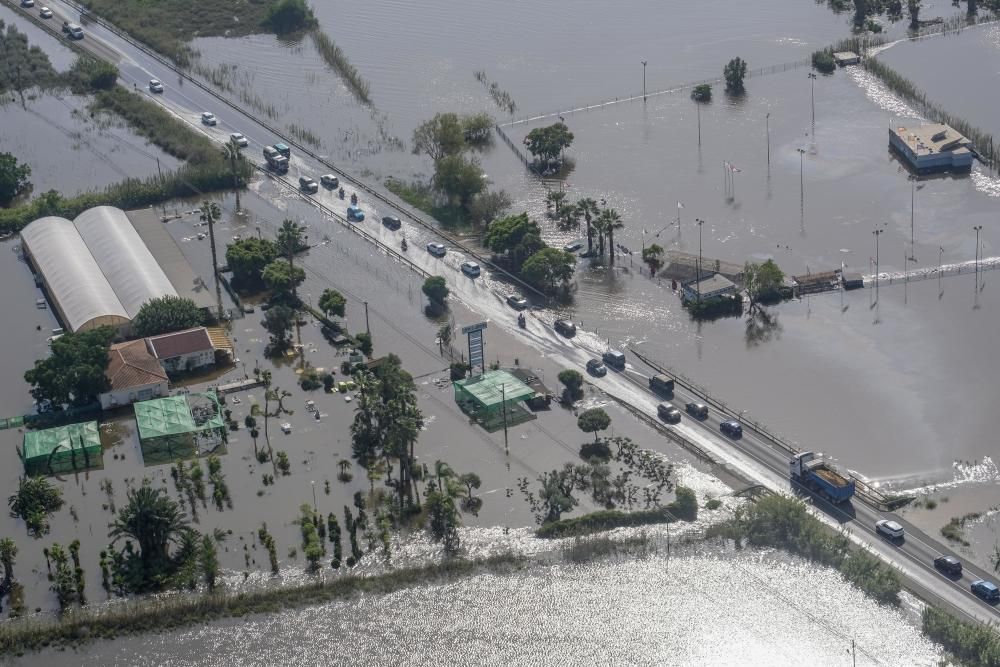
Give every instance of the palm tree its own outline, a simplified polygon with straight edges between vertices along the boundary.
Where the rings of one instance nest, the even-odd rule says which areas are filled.
[[[285,219],[277,234],[276,245],[278,249],[287,259],[290,269],[294,269],[294,255],[302,248],[305,227],[289,219]],[[297,302],[297,287],[293,277],[293,301]]]
[[[201,212],[200,217],[201,221],[208,224],[212,259],[213,272],[213,276],[217,276],[218,272],[217,256],[214,232],[214,223],[221,217],[221,211],[219,207],[216,203],[205,200],[200,209]]]
[[[270,370],[265,370],[260,373],[261,384],[264,389],[264,410],[263,414],[264,418],[264,433],[269,452],[271,451],[269,436],[268,426],[270,414],[269,407],[269,403],[272,397],[270,390],[272,382],[272,374]]]
[[[241,211],[240,196],[240,184],[237,166],[237,160],[240,153],[240,146],[235,139],[231,138],[222,148],[223,154],[230,162],[234,185],[234,190],[236,201],[236,211],[238,215]]]
[[[576,204],[570,203],[566,203],[561,207],[560,221],[560,225],[567,229],[575,229],[579,227],[579,220],[581,213]]]
[[[602,228],[608,237],[609,251],[609,265],[614,266],[615,253],[614,234],[616,229],[622,229],[624,224],[619,214],[613,209],[605,209],[601,211],[600,218],[602,222]],[[603,243],[602,245],[602,254],[603,252]]]
[[[593,248],[593,235],[592,224],[594,217],[598,216],[599,210],[597,202],[591,198],[582,198],[576,204],[577,209],[584,218],[587,228],[587,232],[588,254],[592,252]]]
[[[4,574],[3,581],[0,585],[0,589],[6,591],[10,589],[11,582],[13,581],[13,570],[14,560],[18,551],[17,547],[13,539],[9,538],[4,538],[0,540],[0,563],[2,563]]]
[[[162,567],[170,560],[169,546],[180,542],[183,534],[189,531],[186,514],[181,510],[177,503],[167,496],[162,489],[144,485],[137,489],[130,489],[127,494],[128,503],[121,511],[112,525],[109,535],[113,543],[124,537],[134,540],[139,548],[143,571],[147,575],[151,574],[156,566]]]
[[[560,190],[556,191],[551,191],[546,194],[546,203],[547,209],[551,209],[554,204],[555,210],[555,217],[559,217],[561,209],[562,202],[566,199],[567,195],[564,191]]]

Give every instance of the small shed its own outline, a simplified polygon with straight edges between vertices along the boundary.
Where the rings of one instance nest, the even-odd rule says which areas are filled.
[[[220,403],[214,391],[173,396],[136,403],[134,407],[139,436],[140,447],[145,465],[163,464],[185,458],[204,455],[222,450],[226,440],[226,432]]]
[[[478,376],[454,382],[454,393],[456,402],[462,410],[488,431],[495,431],[507,426],[516,425],[537,417],[520,404],[523,401],[534,399],[536,395],[535,391],[507,370],[493,370]]]
[[[31,475],[48,475],[102,467],[102,452],[97,421],[83,422],[40,430],[25,432],[21,456],[27,473]]]
[[[849,51],[845,51],[843,52],[837,52],[833,53],[833,57],[838,66],[842,66],[851,65],[860,63],[860,56],[856,53]]]
[[[842,272],[842,284],[844,289],[847,290],[859,289],[864,287],[864,279],[860,273],[850,272]]]

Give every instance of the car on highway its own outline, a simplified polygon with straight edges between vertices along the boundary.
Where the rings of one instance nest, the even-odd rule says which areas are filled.
[[[426,245],[427,252],[433,256],[438,257],[443,257],[447,253],[447,249],[443,244],[436,242],[431,242]]]
[[[387,228],[393,230],[399,230],[402,224],[400,218],[396,216],[383,216],[382,220],[382,224]]]
[[[319,186],[317,182],[310,177],[304,176],[299,178],[299,186],[302,191],[310,194],[318,192]]]
[[[682,416],[680,411],[670,403],[662,402],[657,407],[658,416],[666,422],[672,424],[676,424],[680,422]]]
[[[506,300],[507,304],[516,310],[523,310],[527,308],[529,304],[526,298],[518,294],[510,294]]]
[[[942,555],[934,559],[933,563],[935,568],[946,574],[953,576],[961,576],[963,570],[961,561],[955,557]]]
[[[201,115],[201,122],[208,126],[217,126],[217,120],[213,113],[209,112],[203,112]]]
[[[875,526],[876,532],[891,540],[902,539],[904,536],[904,529],[897,521],[883,519],[876,522]]]
[[[690,402],[685,405],[686,412],[692,416],[700,420],[707,419],[709,412],[708,407],[704,404],[696,402]]]
[[[991,603],[1000,602],[1000,589],[992,582],[984,580],[975,580],[970,587],[972,592],[979,597],[986,601]]]
[[[364,213],[361,208],[355,205],[352,205],[347,208],[347,217],[349,221],[358,222],[364,221],[365,217]]]
[[[35,4],[34,0],[21,0],[21,7],[27,8],[31,8],[35,6]]]
[[[156,93],[164,93],[164,88],[161,82],[157,79],[151,79],[148,84],[149,92]]]
[[[724,434],[733,439],[737,439],[742,437],[742,425],[737,421],[729,420],[721,423],[720,426],[720,431]]]
[[[236,143],[240,148],[248,147],[249,143],[248,139],[241,133],[236,132],[230,134],[230,140]]]
[[[620,351],[612,349],[609,349],[603,353],[602,358],[605,364],[621,371],[624,371],[626,364],[626,358],[624,353]]]
[[[461,271],[466,275],[471,278],[475,278],[481,276],[481,268],[477,263],[469,261],[461,263]]]
[[[576,335],[576,326],[572,321],[563,319],[557,319],[554,323],[554,330],[565,337],[570,338]]]
[[[66,34],[70,39],[79,40],[84,38],[84,33],[82,27],[77,24],[64,21],[62,28],[62,32]]]
[[[567,252],[574,253],[582,249],[583,245],[582,241],[574,241],[564,245],[563,250]]]
[[[324,188],[334,189],[339,187],[339,178],[333,174],[325,174],[321,176],[320,181]]]
[[[49,19],[53,18],[53,13],[51,9],[45,6],[40,8],[39,14],[40,18],[45,19]]]
[[[586,369],[590,374],[599,377],[604,377],[607,373],[607,369],[601,360],[595,358],[588,361],[586,365]]]
[[[280,142],[273,145],[274,149],[278,150],[278,153],[285,157],[290,159],[290,148],[285,144]]]

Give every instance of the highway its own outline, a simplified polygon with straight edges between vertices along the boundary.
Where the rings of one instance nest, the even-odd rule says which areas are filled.
[[[47,4],[56,14],[49,20],[38,19],[38,9],[21,9],[14,0],[1,0],[36,23],[58,34],[64,19],[82,24],[86,36],[74,45],[119,66],[121,82],[148,96],[200,131],[222,143],[232,131],[242,133],[251,144],[245,155],[263,168],[262,148],[281,140],[297,149],[297,144],[216,93],[198,85],[175,70],[165,60],[102,25],[82,19],[76,6],[64,0],[53,0]],[[976,579],[992,579],[994,575],[964,561],[963,577],[953,580],[935,570],[931,561],[940,554],[954,554],[946,547],[893,514],[879,511],[856,498],[839,508],[799,492],[827,523],[842,528],[856,543],[863,544],[902,571],[909,588],[923,598],[949,607],[961,617],[987,622],[1000,622],[999,610],[970,593],[969,584]],[[297,178],[304,174],[318,180],[320,175],[334,170],[348,192],[357,191],[368,220],[363,231],[346,221],[347,200],[340,200],[333,192],[323,189],[315,196],[298,195],[314,203],[326,216],[394,250],[402,233],[412,241],[408,260],[419,270],[434,273],[443,263],[457,272],[462,253],[449,253],[447,261],[430,258],[420,247],[429,240],[443,240],[453,248],[462,245],[436,230],[407,205],[340,170],[333,169],[300,150],[293,150],[289,174],[281,178],[268,175],[298,193]],[[744,437],[734,441],[720,435],[719,424],[738,415],[727,415],[705,397],[678,383],[672,402],[683,412],[687,401],[707,402],[711,415],[703,422],[694,421],[685,413],[679,426],[665,426],[710,452],[714,458],[747,472],[772,490],[797,492],[789,485],[788,450],[744,422]],[[636,407],[655,419],[658,399],[648,389],[646,375],[634,369],[640,362],[630,359],[630,369],[621,374],[610,371],[608,378],[590,380],[612,395],[627,394]],[[562,341],[541,318],[531,318],[530,335],[548,335],[547,345],[557,344],[560,355],[582,366],[588,357],[600,354],[581,341]],[[896,520],[907,529],[904,541],[895,544],[874,533],[875,521],[885,518]],[[476,307],[487,305],[489,315],[513,328],[514,314],[502,305],[502,296],[494,305],[479,299]],[[405,222],[401,232],[393,233],[377,223],[383,215],[397,215]],[[214,112],[219,121],[216,127],[206,127],[199,122],[202,111]],[[154,77],[164,83],[165,93],[154,95],[148,91],[148,81]],[[468,281],[456,285],[457,296],[471,294]],[[463,246],[465,252],[487,266],[489,262]]]

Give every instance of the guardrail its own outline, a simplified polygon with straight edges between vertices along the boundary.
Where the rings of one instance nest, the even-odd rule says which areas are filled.
[[[402,212],[415,223],[473,257],[481,264],[488,267],[548,303],[549,297],[533,286],[507,271],[465,244],[443,231],[440,226],[429,223],[411,207],[401,200],[394,201],[368,185],[358,177],[328,161],[266,121],[236,104],[191,75],[166,58],[99,17],[93,14],[85,7],[69,0],[62,0],[65,4],[77,10],[81,16],[81,20],[99,25],[192,84],[233,110],[267,130],[298,151],[310,157],[326,167],[337,172],[347,181],[377,200]]]

